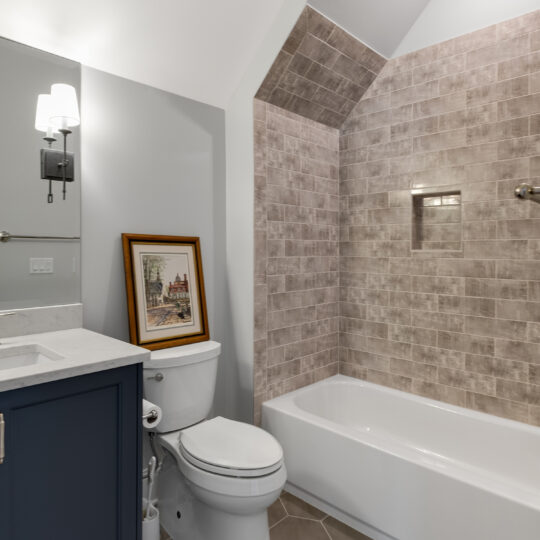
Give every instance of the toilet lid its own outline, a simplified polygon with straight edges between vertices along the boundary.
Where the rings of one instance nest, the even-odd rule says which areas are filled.
[[[280,468],[283,456],[282,448],[273,436],[260,428],[248,424],[219,417],[212,419],[183,430],[180,435],[180,449],[185,458],[194,465],[210,472],[232,476],[241,476],[245,477],[262,476]]]

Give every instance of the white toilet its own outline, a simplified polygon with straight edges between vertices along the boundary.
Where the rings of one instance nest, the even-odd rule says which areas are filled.
[[[208,341],[174,348],[152,351],[150,360],[144,363],[144,393],[146,399],[160,406],[163,412],[163,419],[155,430],[159,444],[167,450],[159,477],[157,490],[162,524],[174,540],[269,540],[266,509],[277,499],[286,481],[286,471],[281,447],[272,435],[255,426],[218,417],[206,421],[213,402],[218,360],[221,349],[219,342]]]

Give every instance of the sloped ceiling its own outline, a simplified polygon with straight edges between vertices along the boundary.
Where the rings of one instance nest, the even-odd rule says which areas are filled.
[[[320,12],[374,50],[388,58],[393,58],[491,25],[506,20],[540,9],[540,0],[308,0],[308,4]]]
[[[388,58],[392,57],[393,53],[416,20],[429,2],[429,0],[308,0],[309,4],[346,30],[358,39],[380,54]],[[453,0],[447,0],[449,4]]]
[[[216,106],[225,108],[268,30],[286,0],[46,0],[0,0],[0,35],[80,62],[88,66]]]
[[[540,9],[540,0],[431,0],[393,53],[394,58],[429,46],[444,41],[529,13]]]
[[[308,6],[303,11],[257,93],[256,98],[332,127],[339,128],[386,63],[385,59],[313,9]]]

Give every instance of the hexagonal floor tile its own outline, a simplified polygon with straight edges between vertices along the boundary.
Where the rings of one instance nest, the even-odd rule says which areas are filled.
[[[320,521],[315,521],[307,519],[288,517],[270,529],[270,540],[330,540]]]
[[[279,498],[268,508],[268,521],[269,527],[273,526],[287,516],[285,509]]]
[[[370,538],[339,521],[331,517],[327,517],[322,522],[332,540],[371,540]]]
[[[322,520],[326,515],[326,514],[302,500],[287,492],[284,492],[281,496],[281,500],[288,514],[291,516],[309,519]]]

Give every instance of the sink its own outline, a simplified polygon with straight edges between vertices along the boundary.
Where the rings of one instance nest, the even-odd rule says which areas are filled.
[[[21,345],[14,345],[0,346],[0,371],[36,365],[56,361],[64,358],[58,354],[38,344],[23,344]]]

